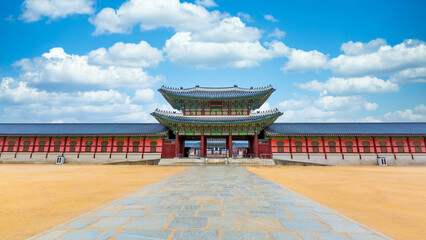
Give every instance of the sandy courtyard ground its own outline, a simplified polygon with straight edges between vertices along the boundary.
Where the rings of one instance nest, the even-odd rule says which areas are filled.
[[[84,213],[134,191],[177,173],[188,167],[174,167],[127,165],[53,165],[25,164],[16,165],[0,164],[0,239],[24,239]]]
[[[406,240],[411,239],[425,239],[426,233],[426,167],[317,167],[293,166],[278,166],[276,167],[246,167],[251,171],[290,189],[376,230],[396,239]]]

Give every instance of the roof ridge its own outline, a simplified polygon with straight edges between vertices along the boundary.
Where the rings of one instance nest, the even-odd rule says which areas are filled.
[[[194,86],[196,87],[187,88],[179,87],[181,88],[176,88],[168,87],[163,85],[159,90],[179,91],[190,92],[190,91],[203,90],[207,91],[226,90],[231,90],[250,91],[257,91],[262,90],[273,89],[272,85],[270,85],[262,87],[253,87],[247,88],[239,87],[236,85],[235,85],[232,87],[201,87],[198,85]]]

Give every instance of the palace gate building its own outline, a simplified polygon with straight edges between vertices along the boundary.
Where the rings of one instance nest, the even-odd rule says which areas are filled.
[[[155,164],[160,162],[171,163],[180,159],[195,159],[218,158],[263,160],[268,159],[277,164],[359,165],[376,165],[378,157],[386,157],[390,165],[426,165],[426,150],[425,146],[426,126],[425,122],[409,123],[274,123],[282,114],[278,109],[265,111],[257,111],[275,90],[272,86],[257,88],[242,88],[237,86],[220,88],[195,87],[191,88],[169,88],[163,86],[158,90],[176,111],[155,110],[151,115],[160,123],[41,123],[27,124],[11,123],[0,124],[0,162],[7,163],[21,162],[46,163],[54,162],[58,155],[64,155],[66,163],[109,163],[132,162]],[[187,146],[197,146],[196,150]]]

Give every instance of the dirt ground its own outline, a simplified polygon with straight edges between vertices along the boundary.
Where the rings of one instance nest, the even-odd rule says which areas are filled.
[[[122,165],[59,165],[20,164],[18,165],[0,164],[0,239],[24,239],[84,213],[129,193],[186,169],[186,167],[164,167],[160,166]]]
[[[251,171],[290,189],[376,230],[391,237],[402,240],[415,239],[425,239],[426,233],[426,167],[421,166],[411,167],[319,167],[293,166],[278,166],[276,167],[246,167]]]

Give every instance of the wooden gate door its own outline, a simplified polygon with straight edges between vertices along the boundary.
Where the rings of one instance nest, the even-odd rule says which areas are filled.
[[[272,151],[270,143],[270,140],[259,140],[258,148],[259,154],[260,157],[264,159],[271,159],[272,157]]]
[[[162,153],[161,157],[164,158],[174,158],[175,156],[175,141],[173,140],[164,140],[163,149],[162,148]]]

